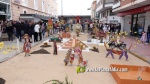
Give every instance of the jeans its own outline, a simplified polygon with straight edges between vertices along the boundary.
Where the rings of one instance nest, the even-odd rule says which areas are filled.
[[[44,38],[46,31],[46,29],[43,29],[42,32],[43,38]]]

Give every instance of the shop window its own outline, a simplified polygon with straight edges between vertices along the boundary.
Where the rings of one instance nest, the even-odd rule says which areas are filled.
[[[133,26],[132,31],[133,35],[136,35],[141,36],[142,34],[143,29],[144,30],[145,25],[145,21],[146,13],[140,13],[142,14],[137,14],[133,15],[133,21],[132,26],[133,24],[132,28]],[[135,34],[135,32],[136,32],[136,33]]]
[[[22,0],[22,5],[24,6],[28,6],[28,0]]]
[[[34,9],[38,10],[38,0],[34,0]]]

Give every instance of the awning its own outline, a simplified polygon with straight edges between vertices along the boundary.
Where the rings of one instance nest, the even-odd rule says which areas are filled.
[[[20,19],[31,19],[38,18],[44,20],[48,20],[50,17],[49,16],[45,16],[36,14],[20,14]]]
[[[145,6],[134,9],[123,12],[119,13],[118,16],[133,15],[131,14],[143,13],[149,11],[150,11],[150,5],[146,5],[148,6]]]

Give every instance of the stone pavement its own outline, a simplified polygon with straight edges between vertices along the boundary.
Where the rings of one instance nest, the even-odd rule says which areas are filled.
[[[47,81],[55,79],[56,80],[65,81],[65,78],[67,74],[69,79],[69,81],[73,81],[73,84],[116,84],[115,80],[109,72],[87,72],[78,74],[76,73],[76,69],[78,62],[78,61],[76,58],[74,61],[73,66],[64,66],[64,62],[63,61],[65,57],[67,52],[65,51],[58,51],[58,55],[53,55],[53,47],[49,47],[47,48],[43,48],[52,54],[30,54],[32,55],[28,57],[24,57],[24,53],[21,53],[16,56],[8,61],[6,61],[2,63],[0,63],[0,78],[2,78],[6,80],[6,83],[4,84],[42,84]],[[149,64],[141,60],[129,53],[128,52],[129,57],[129,61],[125,61],[125,57],[124,57],[120,60],[118,60],[119,56],[118,55],[114,55],[116,59],[112,59],[111,55],[106,58],[105,57],[107,52],[104,46],[99,46],[99,49],[100,53],[90,51],[88,52],[83,52],[83,56],[84,60],[88,60],[88,63],[87,68],[93,68],[98,67],[109,68],[111,63],[112,64],[130,65],[149,66]],[[81,36],[77,38],[82,41],[86,41],[87,39],[86,33],[85,35],[81,35]],[[31,52],[41,49],[40,46],[43,44],[36,45],[38,46],[33,47]],[[95,46],[97,45],[89,44],[87,45],[91,47]],[[57,45],[60,45],[60,43],[57,43]],[[48,83],[46,84],[50,84],[52,83]],[[138,77],[138,72],[137,75]]]
[[[143,44],[137,41],[140,39],[132,36],[126,36],[125,38],[121,38],[121,40],[125,42],[127,44],[127,48],[129,48],[129,47],[133,42],[132,48],[131,46],[130,53],[132,54],[140,59],[142,59],[144,61],[148,62],[150,65],[150,44]]]
[[[10,59],[11,58],[17,55],[18,54],[19,54],[24,50],[22,50],[24,42],[24,40],[21,41],[23,42],[19,42],[20,51],[19,49],[19,52],[16,48],[16,50],[9,51],[6,49],[0,50],[0,63]],[[10,47],[14,46],[17,47],[17,40],[16,39],[13,41],[3,41],[5,45],[5,46]],[[44,38],[43,40],[38,42],[32,43],[31,44],[32,48],[33,47],[42,42],[44,42],[42,41],[48,38]],[[7,54],[2,53],[4,52],[7,52]]]

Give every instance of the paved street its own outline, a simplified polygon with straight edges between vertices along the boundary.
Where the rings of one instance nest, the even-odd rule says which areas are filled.
[[[21,53],[16,56],[8,61],[6,61],[0,64],[0,77],[6,80],[6,84],[42,84],[47,81],[54,79],[57,79],[63,81],[65,80],[66,75],[68,75],[69,79],[69,81],[73,81],[73,84],[116,84],[116,83],[112,76],[109,72],[87,72],[79,74],[76,73],[77,59],[75,59],[73,66],[64,66],[64,62],[63,61],[65,57],[66,53],[66,51],[58,51],[58,55],[53,55],[53,47],[48,47],[50,48],[43,48],[46,50],[50,52],[52,54],[32,54],[32,55],[28,57],[24,57],[24,53]],[[124,57],[120,60],[118,60],[119,56],[117,55],[115,55],[115,59],[112,59],[110,55],[108,58],[105,58],[106,54],[106,51],[104,46],[99,46],[100,53],[92,52],[93,51],[87,52],[83,52],[83,54],[84,60],[88,60],[88,64],[87,68],[91,68],[100,67],[109,68],[110,64],[115,64],[134,65],[149,66],[149,64],[143,61],[128,53],[129,57],[129,61],[125,61],[125,57]],[[86,41],[88,35],[84,34],[77,38],[81,40],[82,41]],[[35,51],[41,49],[40,46],[43,44],[40,44],[32,48],[32,51]],[[91,44],[87,46],[93,47],[95,45],[91,45]],[[60,43],[56,44],[59,45],[60,45]],[[131,49],[134,50],[134,48]]]
[[[150,54],[149,50],[150,48],[150,44],[147,44],[143,45],[143,44],[138,42],[139,39],[139,37],[137,41],[136,39],[138,38],[134,37],[128,36],[127,37],[120,39],[126,43],[128,48],[129,48],[129,47],[133,42],[133,45],[130,51],[132,52],[130,53],[132,53],[138,57],[141,58],[146,61],[149,62],[150,65]]]
[[[5,48],[1,50],[0,51],[0,62],[3,62],[8,60],[13,57],[22,52],[23,44],[24,44],[24,40],[21,41],[23,42],[19,42],[19,44],[20,50],[18,51],[17,49],[9,51],[6,49],[6,48],[10,47],[14,47],[12,46],[17,47],[17,40],[16,39],[13,41],[3,41],[5,46],[7,47]],[[38,44],[42,42],[43,41],[39,41],[39,42],[32,43],[31,46],[33,47]],[[7,54],[4,54],[4,52],[7,52]],[[47,39],[48,38],[44,38],[43,40]]]

